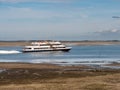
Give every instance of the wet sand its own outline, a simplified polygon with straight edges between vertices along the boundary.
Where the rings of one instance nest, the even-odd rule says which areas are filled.
[[[0,90],[120,90],[120,69],[112,69],[94,68],[94,69],[91,67],[82,65],[74,66],[61,66],[50,64],[38,64],[20,63],[0,63],[0,67],[2,71],[3,70],[0,74]]]

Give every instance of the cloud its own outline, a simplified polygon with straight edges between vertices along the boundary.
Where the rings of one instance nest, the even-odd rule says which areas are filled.
[[[116,29],[111,29],[113,30],[108,30],[95,32],[95,33],[102,34],[111,34],[116,33],[120,33],[120,30]]]
[[[114,18],[119,19],[120,17],[120,16],[112,16],[112,18]]]
[[[91,33],[88,35],[88,34],[82,37],[85,38],[86,37],[92,40],[120,40],[120,30],[116,29],[111,29],[113,30],[107,30],[95,32]]]
[[[0,2],[7,2],[14,3],[27,2],[42,2],[55,3],[66,2],[70,2],[75,0],[0,0]]]

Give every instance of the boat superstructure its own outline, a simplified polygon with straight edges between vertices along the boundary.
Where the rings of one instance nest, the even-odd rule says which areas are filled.
[[[71,47],[67,47],[60,42],[58,41],[43,41],[39,42],[32,42],[31,45],[27,46],[24,47],[23,52],[35,52],[48,51],[68,51],[72,48]]]

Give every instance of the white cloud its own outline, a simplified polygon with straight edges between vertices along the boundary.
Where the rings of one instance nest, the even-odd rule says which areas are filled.
[[[83,39],[84,40],[120,40],[120,30],[118,29],[112,29],[110,30],[96,31],[97,32],[86,33],[80,36],[79,38]]]
[[[120,30],[116,29],[112,29],[110,30],[106,30],[95,32],[100,34],[101,32],[101,34],[106,33],[111,33],[109,34],[114,33],[120,33]]]
[[[116,29],[114,29],[110,31],[114,33],[120,31]]]

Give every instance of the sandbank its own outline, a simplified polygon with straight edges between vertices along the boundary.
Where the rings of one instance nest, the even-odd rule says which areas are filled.
[[[116,44],[120,45],[120,41],[60,41],[64,44],[69,45],[111,45]],[[20,46],[31,45],[29,44],[33,41],[0,41],[0,46]]]

